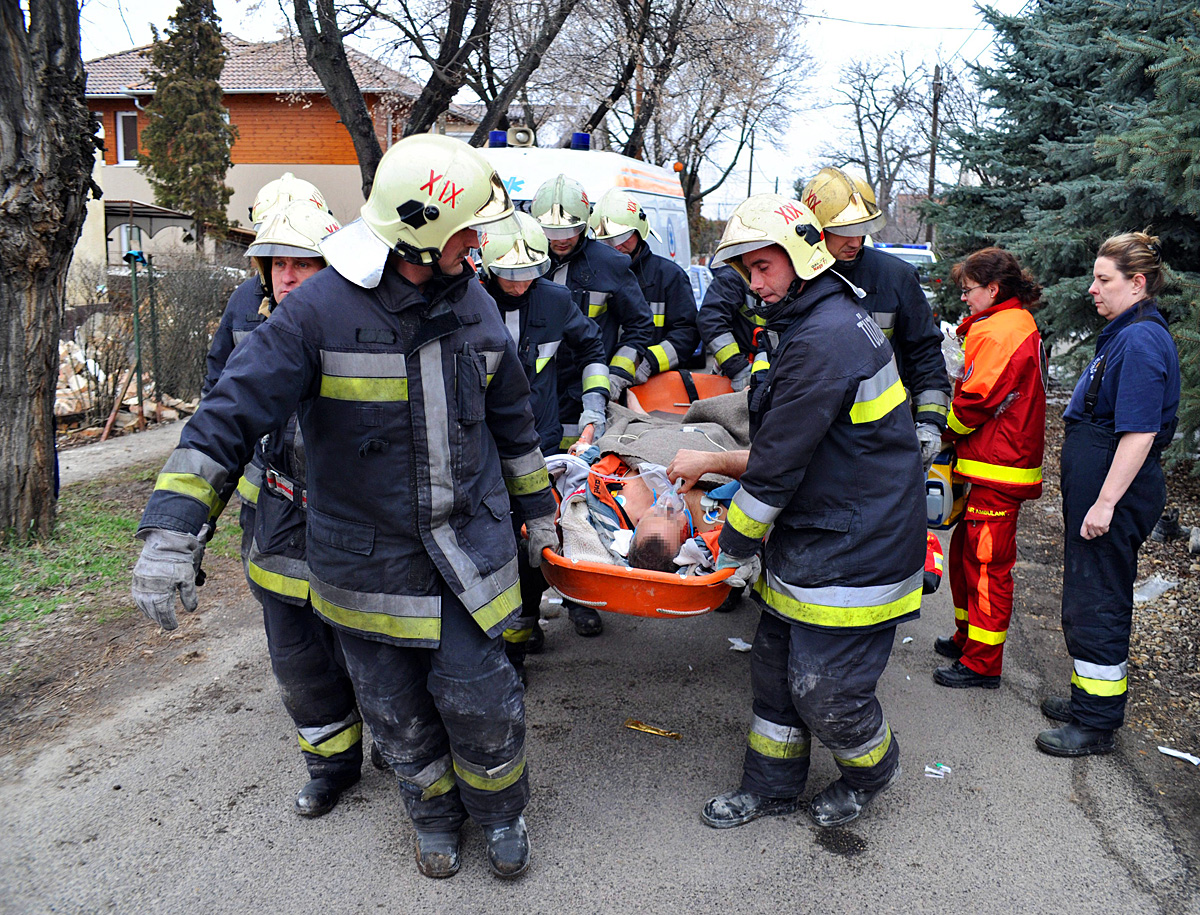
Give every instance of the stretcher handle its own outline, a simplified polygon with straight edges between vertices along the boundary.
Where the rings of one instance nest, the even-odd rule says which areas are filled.
[[[603,608],[607,606],[607,601],[590,601],[564,594],[564,598],[578,604],[594,608]]]

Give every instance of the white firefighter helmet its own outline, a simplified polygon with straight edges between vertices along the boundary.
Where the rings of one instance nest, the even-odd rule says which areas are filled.
[[[251,223],[256,230],[265,220],[266,215],[271,211],[293,201],[306,201],[332,215],[332,212],[320,190],[315,185],[288,172],[269,182],[258,191],[250,210]]]
[[[803,280],[812,279],[835,263],[826,247],[820,225],[811,211],[801,203],[775,194],[759,194],[740,203],[729,218],[711,264],[729,263],[748,283],[751,277],[741,261],[741,255],[772,245],[778,245],[785,251],[798,277]]]
[[[549,240],[563,240],[575,237],[587,228],[590,211],[590,205],[583,185],[561,173],[542,184],[535,193],[530,206],[530,212],[542,228]]]
[[[864,179],[833,167],[825,167],[804,187],[801,197],[804,204],[812,210],[826,233],[841,236],[864,236],[880,230],[886,225],[886,217],[878,207],[874,193]]]
[[[307,199],[300,199],[268,212],[246,254],[257,268],[265,288],[271,293],[271,257],[322,258],[320,243],[322,239],[341,228],[337,220],[324,209]]]
[[[378,285],[391,252],[412,264],[435,267],[447,242],[461,230],[481,228],[512,216],[513,205],[495,169],[478,151],[458,139],[432,134],[413,134],[399,141],[387,150],[379,163],[369,198],[360,210],[360,217],[323,241],[321,249],[329,264],[348,280],[367,289]]]
[[[541,227],[533,217],[518,211],[513,220],[506,220],[496,228],[485,229],[481,234],[481,253],[484,266],[488,273],[502,279],[517,281],[532,280],[545,275],[551,268],[548,241]]]
[[[651,235],[657,239],[661,240],[658,235],[651,227],[645,210],[633,195],[617,186],[605,192],[596,205],[589,220],[589,225],[596,239],[614,247],[624,243],[636,232],[644,242]]]

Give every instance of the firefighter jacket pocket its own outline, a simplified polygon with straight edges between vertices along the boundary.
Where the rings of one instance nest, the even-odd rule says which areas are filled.
[[[817,511],[790,511],[786,510],[779,516],[777,524],[796,529],[814,529],[844,533],[849,532],[852,524],[854,513],[852,509]]]
[[[482,354],[469,352],[456,355],[456,391],[459,421],[465,425],[477,424],[485,419],[485,398],[487,375],[486,361]]]
[[[510,514],[510,503],[508,493],[505,485],[501,483],[484,496],[482,502],[494,518],[499,521],[508,518]]]
[[[341,519],[323,513],[309,507],[307,511],[309,524],[308,533],[312,540],[339,550],[367,556],[373,552],[375,533],[375,526]]]

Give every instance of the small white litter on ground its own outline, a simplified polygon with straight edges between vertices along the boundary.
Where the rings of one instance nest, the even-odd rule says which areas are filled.
[[[1156,574],[1135,585],[1133,598],[1136,603],[1145,603],[1156,599],[1175,587],[1178,582],[1168,580]]]
[[[1163,754],[1189,762],[1195,766],[1200,766],[1200,757],[1184,752],[1159,745],[1158,750]]]
[[[752,645],[739,637],[729,637],[728,639],[730,643],[730,650],[741,652],[750,652],[752,648]]]

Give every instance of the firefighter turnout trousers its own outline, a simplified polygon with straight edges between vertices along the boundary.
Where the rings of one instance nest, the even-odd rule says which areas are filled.
[[[310,605],[300,606],[284,602],[268,591],[261,591],[264,624],[273,671],[279,685],[284,706],[296,726],[300,747],[311,778],[338,778],[356,776],[362,765],[362,719],[358,711],[353,686],[344,669],[334,629],[317,616]]]
[[[753,645],[751,660],[754,715],[744,762],[742,789],[770,797],[797,797],[804,789],[809,767],[811,741],[814,736],[830,749],[844,780],[855,789],[876,789],[888,781],[898,763],[899,749],[874,692],[888,660],[896,633],[894,625],[864,633],[853,631],[821,631],[789,623],[771,613],[763,611]]]
[[[404,647],[367,639],[345,630],[335,630],[364,716],[377,745],[397,776],[407,810],[417,828],[432,831],[455,831],[470,817],[485,827],[520,816],[530,797],[524,747],[525,729],[523,689],[499,636],[489,639],[446,584],[442,584],[441,638],[439,648]]]
[[[1061,484],[1065,530],[1062,605],[1063,634],[1073,665],[1071,680],[1071,715],[1084,726],[1112,731],[1123,724],[1127,693],[1127,666],[1138,552],[1165,507],[1166,490],[1157,447],[1152,449],[1144,464],[1115,508],[1108,533],[1089,541],[1081,538],[1080,531],[1084,517],[1099,495],[1116,449],[1118,435],[1089,421],[1068,424],[1062,452]]]
[[[1016,539],[1017,521],[1021,500],[975,483],[968,492],[965,513],[952,534],[950,546],[950,582],[955,611],[956,631],[952,639],[963,652],[961,660],[966,667],[983,676],[1001,676],[1004,645],[1013,608],[1013,585],[1012,572],[1016,557]]]

